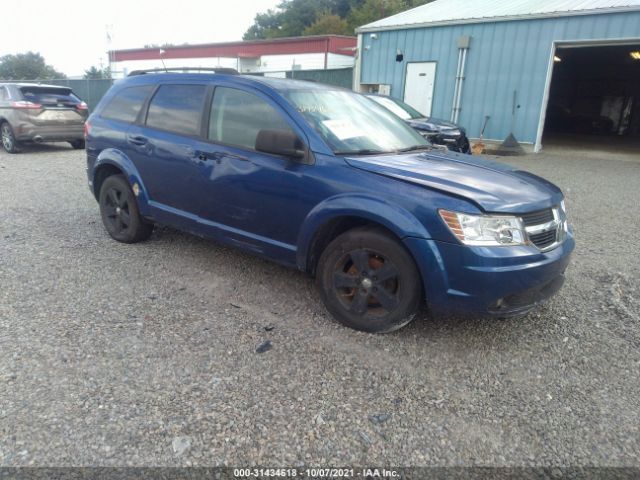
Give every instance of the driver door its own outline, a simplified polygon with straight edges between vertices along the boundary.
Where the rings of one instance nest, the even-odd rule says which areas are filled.
[[[229,238],[259,252],[271,250],[270,255],[281,253],[294,260],[298,229],[317,199],[308,197],[310,179],[308,175],[314,167],[285,157],[256,151],[255,144],[258,132],[263,129],[293,130],[300,138],[304,138],[302,133],[274,101],[259,92],[221,86],[217,86],[214,91],[209,108],[207,137],[204,147],[207,151],[197,152],[201,159],[200,169],[204,182],[204,197],[200,205],[199,215],[207,221],[219,224]]]

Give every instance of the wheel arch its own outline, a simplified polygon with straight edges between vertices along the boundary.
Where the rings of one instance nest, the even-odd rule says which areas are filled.
[[[105,179],[114,174],[123,174],[131,186],[138,185],[137,189],[136,198],[140,212],[144,216],[149,215],[149,199],[147,191],[139,173],[132,161],[121,151],[114,149],[105,149],[99,155],[93,167],[92,183],[94,196],[98,199],[101,186]]]
[[[314,208],[307,217],[302,227],[298,242],[297,263],[299,269],[315,275],[316,266],[322,252],[331,241],[339,235],[353,228],[368,226],[381,228],[390,234],[400,242],[404,244],[403,239],[407,237],[430,238],[429,233],[424,225],[412,214],[398,205],[390,204],[372,196],[364,195],[337,196],[326,200]],[[415,262],[416,256],[408,247],[407,249]]]

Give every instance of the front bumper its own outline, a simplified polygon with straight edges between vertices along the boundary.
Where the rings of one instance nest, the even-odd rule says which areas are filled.
[[[472,247],[459,244],[413,238],[405,238],[405,243],[416,259],[422,274],[427,302],[433,313],[449,313],[487,315],[505,317],[524,314],[557,293],[564,282],[564,273],[575,245],[573,236],[570,232],[565,241],[552,251],[542,252],[532,246],[504,247]]]
[[[438,145],[446,146],[449,150],[462,153],[470,153],[470,144],[468,139],[464,133],[458,135],[436,134],[427,134],[420,132],[432,143]]]

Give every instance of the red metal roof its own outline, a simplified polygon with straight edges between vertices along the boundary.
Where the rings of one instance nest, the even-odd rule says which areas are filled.
[[[164,52],[161,58],[198,58],[221,57],[259,57],[265,55],[276,55],[314,53],[331,53],[351,56],[355,55],[356,37],[333,35],[323,35],[321,36],[292,37],[263,40],[191,45],[166,47],[161,47]],[[113,61],[140,60],[160,59],[160,48],[141,48],[139,49],[116,50],[111,52]]]

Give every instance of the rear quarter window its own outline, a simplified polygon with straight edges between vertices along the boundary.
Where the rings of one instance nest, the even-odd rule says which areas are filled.
[[[204,85],[162,85],[155,94],[149,105],[147,116],[146,125],[150,127],[185,135],[195,136],[200,133],[200,124],[206,88]]]
[[[99,117],[130,123],[134,123],[144,103],[154,87],[151,85],[138,86],[126,88],[116,93],[103,110]]]

